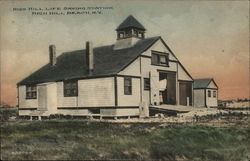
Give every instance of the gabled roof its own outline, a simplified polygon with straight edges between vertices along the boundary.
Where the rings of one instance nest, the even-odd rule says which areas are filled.
[[[213,81],[217,88],[218,88],[218,87],[214,80],[212,79],[214,78],[205,78],[203,79],[194,79],[194,89],[208,88],[209,85],[211,81]]]
[[[146,30],[142,24],[138,21],[131,15],[129,16],[118,26],[116,30],[118,30],[116,31],[132,27],[140,29],[144,31]]]
[[[146,50],[158,40],[162,38],[158,37],[147,38],[138,41],[133,47],[117,50],[113,49],[114,45],[104,46],[94,48],[94,65],[95,63],[94,71],[92,75],[88,75],[86,71],[85,54],[85,50],[78,50],[64,53],[57,58],[57,62],[55,66],[51,66],[49,63],[45,65],[18,83],[18,85],[23,85],[40,83],[49,82],[72,79],[78,79],[82,78],[106,76],[117,74],[137,58],[140,54]]]

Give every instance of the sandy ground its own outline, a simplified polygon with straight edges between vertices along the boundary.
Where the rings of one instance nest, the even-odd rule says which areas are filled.
[[[171,116],[171,117],[160,114],[158,116],[142,118],[133,118],[129,119],[125,118],[125,119],[120,118],[116,120],[105,119],[99,120],[101,119],[93,119],[92,121],[102,122],[123,123],[163,123],[159,126],[167,126],[173,124],[182,124],[189,123],[199,125],[203,125],[221,127],[226,127],[231,126],[229,127],[237,126],[250,128],[250,116],[245,116],[241,117],[235,116],[222,116],[223,114],[225,115],[229,113],[229,111],[214,109],[216,108],[195,108],[189,112],[185,113],[181,113],[176,116],[178,117]],[[249,112],[250,115],[250,111],[246,111]]]

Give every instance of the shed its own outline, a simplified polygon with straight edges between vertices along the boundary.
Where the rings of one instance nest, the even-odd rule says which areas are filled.
[[[199,107],[214,107],[218,105],[218,87],[216,83],[213,78],[205,78],[203,79],[194,79],[194,106]]]

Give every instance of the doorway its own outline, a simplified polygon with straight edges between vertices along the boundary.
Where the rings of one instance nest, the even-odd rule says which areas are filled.
[[[160,104],[165,104],[176,105],[176,73],[164,72],[159,72],[159,90]]]
[[[192,101],[192,82],[180,82],[179,85],[179,93],[180,101],[180,105],[188,106],[192,106],[193,102]]]

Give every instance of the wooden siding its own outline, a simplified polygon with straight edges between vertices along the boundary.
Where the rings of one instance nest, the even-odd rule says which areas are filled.
[[[100,111],[101,115],[108,116],[116,116],[116,109],[100,109]]]
[[[40,84],[42,85],[38,85],[37,88],[38,105],[39,108],[47,108],[47,99],[48,101],[47,93],[47,89],[46,84]],[[52,98],[55,99],[57,98]]]
[[[218,102],[217,98],[218,94],[218,90],[211,89],[207,89],[206,90],[206,102],[208,107],[217,106],[218,105],[217,100]],[[208,91],[210,90],[211,92],[211,97],[208,97]],[[213,97],[213,91],[216,91],[216,97]]]
[[[78,81],[78,105],[76,106],[83,107],[89,107],[108,106],[113,106],[115,105],[114,82],[114,77],[110,77],[108,78],[88,79]]]
[[[142,88],[142,101],[148,103],[160,102],[159,101],[159,91],[158,87],[159,81],[159,73],[156,71],[158,70],[174,72],[177,72],[177,63],[175,62],[169,62],[169,67],[151,65],[151,58],[145,57],[141,57],[141,72],[142,78],[150,78],[151,86],[151,90],[147,91]],[[142,87],[144,87],[144,83],[142,80]],[[178,90],[178,86],[176,84],[176,86]],[[149,73],[151,73],[151,77],[150,75]],[[156,47],[155,50],[157,50]],[[178,98],[177,101],[178,103]]]
[[[75,97],[64,97],[64,93],[63,82],[61,81],[62,82],[57,82],[57,106],[60,107],[77,107],[77,99],[76,95]]]
[[[125,75],[140,76],[140,58],[138,58],[134,61],[122,71],[117,74]]]
[[[152,50],[162,52],[169,53],[169,59],[172,60],[176,60],[176,59],[171,53],[165,46],[162,42],[161,40],[157,40],[149,49],[142,54],[142,55],[151,56],[151,52]]]
[[[205,107],[205,89],[195,89],[194,92],[194,106],[197,107]]]
[[[213,88],[217,89],[217,87],[213,81],[211,81],[208,86],[208,88]]]
[[[178,64],[178,80],[192,81],[192,79],[185,71],[182,67],[182,66]]]
[[[118,109],[120,108],[116,109],[116,116],[139,116],[139,106],[138,108],[132,109]]]
[[[37,108],[38,106],[38,95],[36,99],[26,99],[26,87],[27,86],[23,85],[18,87],[19,93],[19,107],[22,108],[33,108],[33,107]]]
[[[25,90],[26,90],[25,86],[19,86],[18,91],[19,89],[19,108],[38,108],[38,110],[19,110],[19,115],[37,115],[39,114],[43,116],[48,116],[48,115],[57,113],[57,84],[55,83],[45,83],[41,84],[37,84],[37,99],[26,99],[25,95]],[[38,111],[41,109],[42,109],[42,111]]]
[[[124,92],[124,77],[117,77],[117,90],[118,106],[139,106],[140,100],[140,78],[132,78],[132,95],[125,95]]]
[[[84,116],[88,115],[88,109],[74,110],[67,109],[65,110],[66,109],[62,110],[58,109],[58,113],[60,114],[67,115],[79,116],[83,116],[86,115]]]
[[[193,105],[192,86],[192,82],[185,82],[181,81],[180,83],[179,81],[179,95],[180,105],[191,106]]]
[[[159,99],[159,72],[155,71],[156,70],[151,70],[150,73],[150,86],[151,84],[150,93],[150,104],[155,105],[159,105],[160,100]]]
[[[48,110],[48,114],[53,114],[57,113],[57,83],[55,82],[53,83],[52,83],[46,85],[47,91],[46,89],[47,94],[46,92],[47,99],[46,103],[47,103],[46,105]]]

